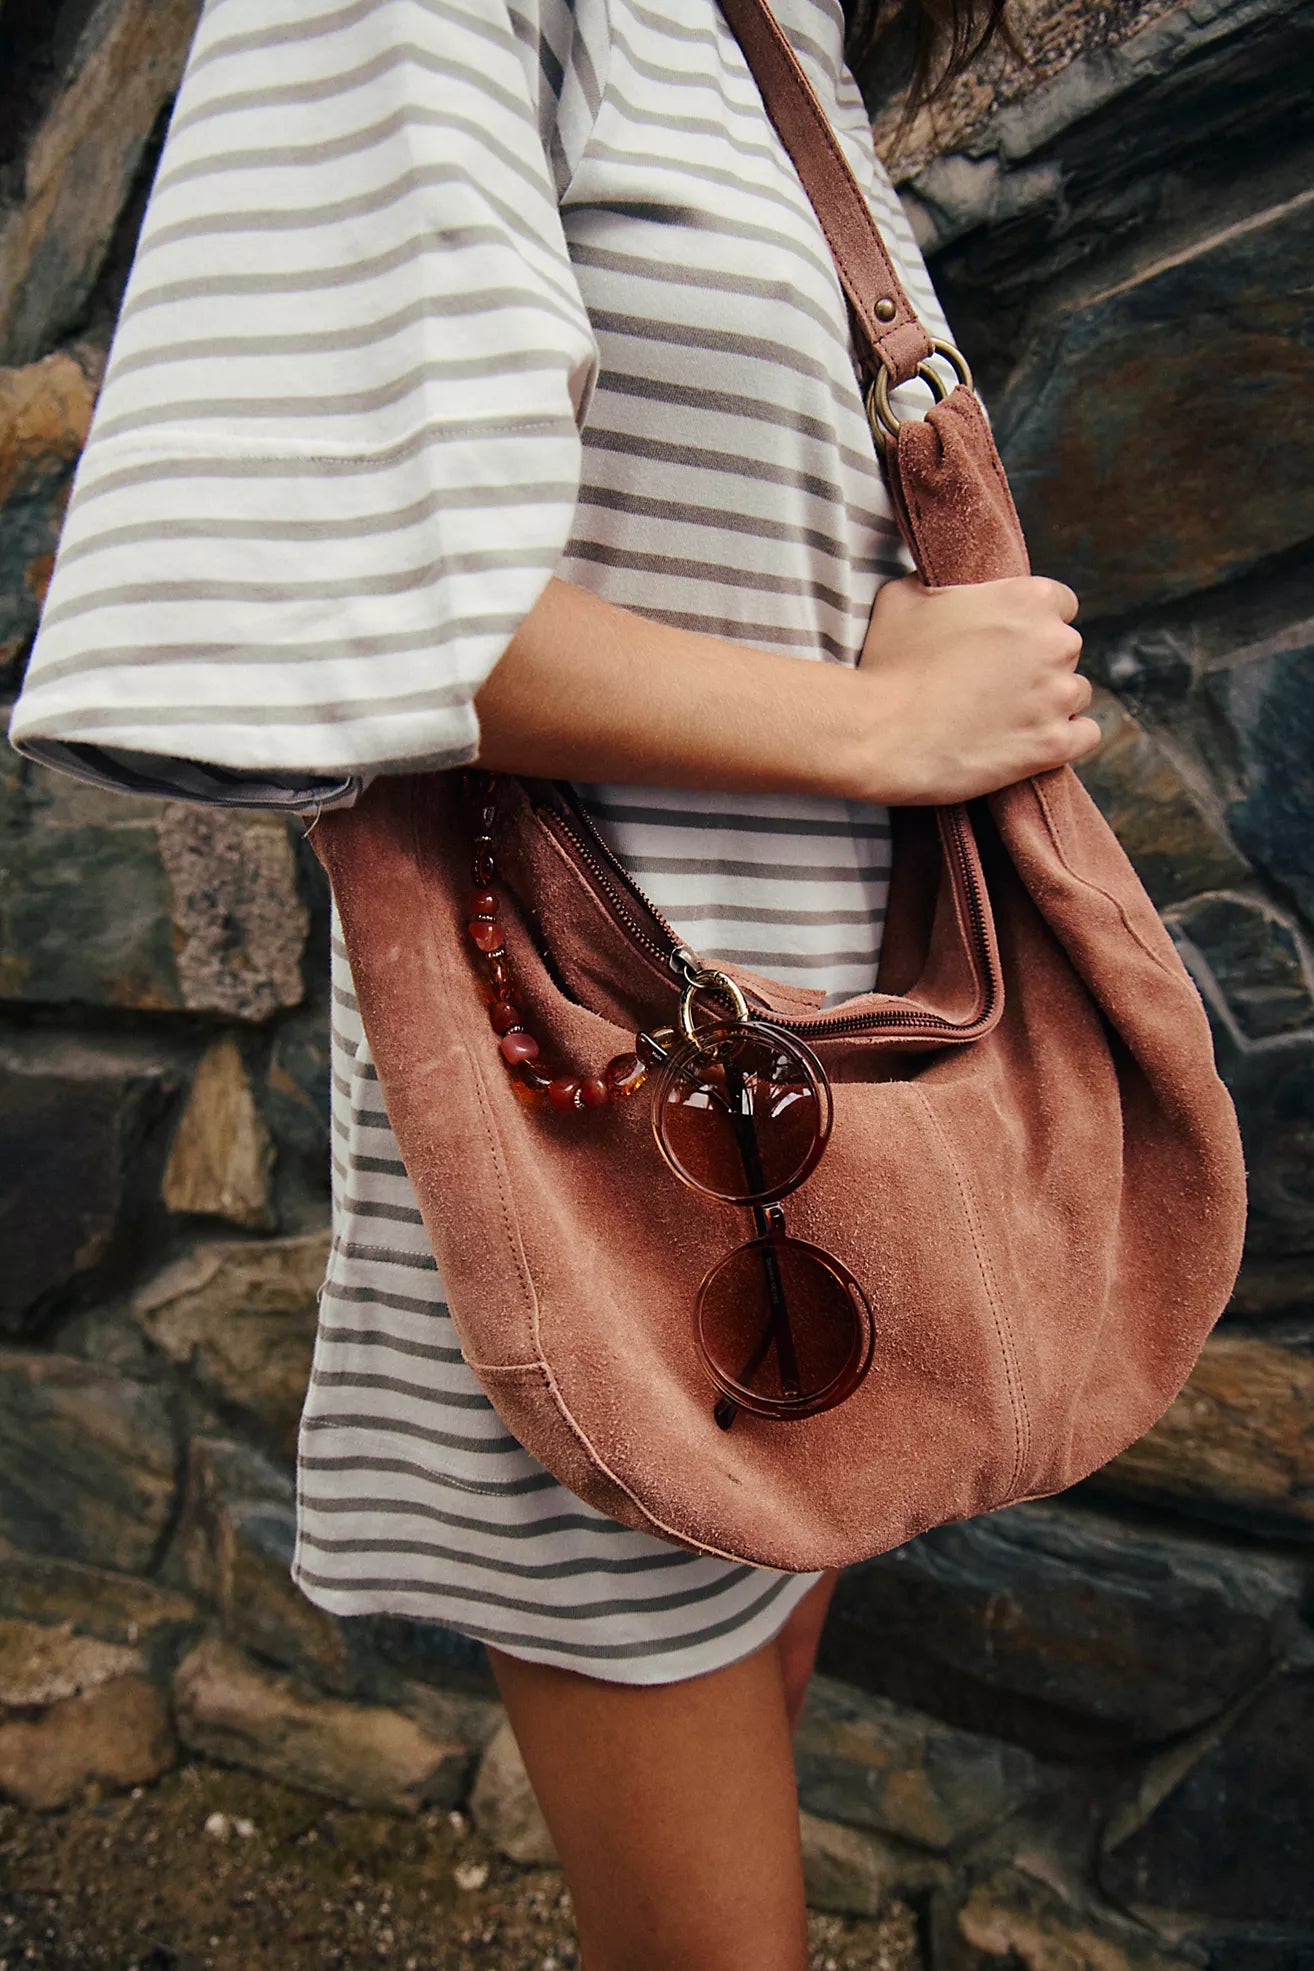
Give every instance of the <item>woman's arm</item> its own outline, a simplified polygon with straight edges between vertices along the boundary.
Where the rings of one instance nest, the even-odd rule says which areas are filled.
[[[971,798],[1086,754],[1101,737],[1094,721],[1084,715],[1092,689],[1075,671],[1082,638],[1071,625],[1078,603],[1071,589],[1045,578],[1021,577],[966,587],[929,590],[911,576],[880,589],[859,668],[799,660],[656,623],[553,577],[476,696],[481,764],[495,770],[580,780],[841,796],[890,805],[937,803]]]

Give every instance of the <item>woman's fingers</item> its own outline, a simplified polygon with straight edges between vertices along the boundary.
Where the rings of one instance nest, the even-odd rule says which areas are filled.
[[[1078,673],[1074,673],[1071,680],[1072,692],[1071,716],[1075,716],[1086,711],[1093,701],[1093,687],[1090,680]]]
[[[1032,578],[1040,583],[1048,592],[1050,600],[1065,623],[1072,623],[1079,610],[1079,599],[1074,591],[1065,583],[1049,577]]]

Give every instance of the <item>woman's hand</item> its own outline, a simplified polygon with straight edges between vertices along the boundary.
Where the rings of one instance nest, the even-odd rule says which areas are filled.
[[[1092,686],[1075,671],[1083,640],[1072,624],[1079,602],[1073,591],[1054,579],[1027,576],[931,590],[913,575],[887,583],[877,594],[858,674],[868,683],[870,779],[860,758],[853,764],[866,785],[853,788],[856,797],[899,804],[938,804],[965,801],[1090,753],[1102,735],[1096,721],[1084,715],[1092,700]]]

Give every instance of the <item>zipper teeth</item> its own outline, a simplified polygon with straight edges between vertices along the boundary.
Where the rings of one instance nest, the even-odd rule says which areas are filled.
[[[666,964],[682,943],[662,913],[652,904],[581,810],[568,818],[552,808],[539,807],[539,813],[560,829],[604,886],[615,913],[633,940]],[[880,1025],[901,1026],[912,1032],[923,1028],[960,1032],[964,1029],[940,1015],[925,1014],[917,1022],[893,1011],[835,1017],[824,1021],[801,1022],[767,1009],[765,1017],[772,1023],[811,1035],[863,1030]],[[962,874],[975,929],[984,934],[984,918],[975,882],[964,851],[959,830],[954,829],[954,848]],[[626,899],[631,894],[662,929],[668,942],[663,946],[643,931],[628,908]],[[994,995],[991,989],[981,1019],[993,1008]],[[615,883],[622,885],[619,895]]]
[[[581,855],[603,881],[610,894],[614,906],[633,937],[665,962],[681,945],[681,941],[665,917],[646,896],[581,810],[577,820],[559,815],[553,816]],[[629,891],[661,928],[667,943],[664,947],[644,933],[625,906],[624,891]],[[622,895],[618,897],[610,885],[613,877],[623,885]]]

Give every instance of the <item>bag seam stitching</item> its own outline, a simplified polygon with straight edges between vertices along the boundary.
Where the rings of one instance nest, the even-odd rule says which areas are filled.
[[[1010,1498],[1020,1480],[1031,1441],[1031,1426],[1024,1385],[1015,1353],[1015,1339],[1003,1308],[994,1273],[978,1230],[978,1217],[975,1201],[951,1141],[923,1088],[913,1083],[913,1089],[940,1143],[955,1179],[998,1338],[1014,1424],[1015,1456],[1003,1497]]]
[[[691,1535],[679,1532],[654,1514],[623,1479],[606,1463],[570,1408],[553,1374],[548,1359],[544,1356],[538,1364],[523,1366],[536,1368],[565,1423],[586,1451],[593,1463],[640,1512],[649,1526],[685,1546],[693,1545],[693,1550],[745,1565],[760,1565],[764,1563],[747,1562],[742,1554],[693,1540]]]

